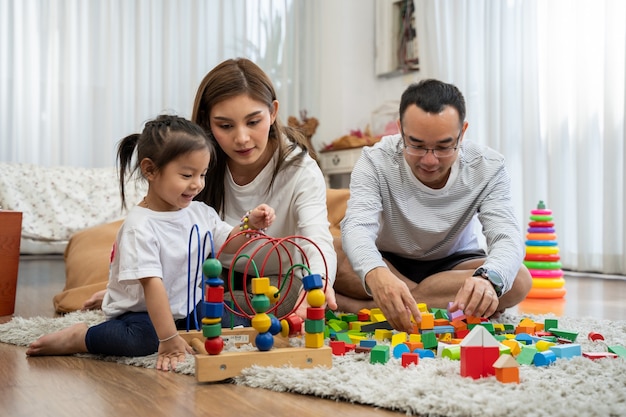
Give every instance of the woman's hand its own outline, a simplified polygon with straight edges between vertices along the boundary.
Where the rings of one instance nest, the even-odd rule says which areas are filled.
[[[262,204],[250,211],[249,218],[250,225],[257,230],[262,230],[267,228],[274,222],[275,218],[275,213],[274,209],[266,204]]]

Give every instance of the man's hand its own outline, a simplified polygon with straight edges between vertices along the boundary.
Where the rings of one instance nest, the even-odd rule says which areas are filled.
[[[468,276],[463,285],[458,292],[453,303],[449,309],[453,312],[458,310],[462,310],[467,315],[478,317],[491,317],[496,311],[499,304],[499,300],[490,281],[480,277]]]
[[[413,326],[411,322],[411,314],[417,322],[421,322],[421,315],[417,307],[417,304],[410,291],[407,285],[392,273],[388,268],[382,267],[378,267],[369,272],[365,278],[366,282],[369,287],[374,299],[376,306],[381,309],[390,325],[396,330],[400,331],[413,332]]]

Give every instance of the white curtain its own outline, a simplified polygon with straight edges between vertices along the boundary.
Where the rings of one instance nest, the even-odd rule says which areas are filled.
[[[420,48],[421,77],[436,77],[457,84],[466,95],[469,126],[467,138],[490,146],[505,154],[512,178],[515,204],[522,227],[526,229],[531,210],[542,199],[553,212],[562,262],[565,269],[612,274],[626,274],[626,225],[624,221],[626,200],[625,170],[626,24],[626,2],[619,0],[513,0],[501,1],[479,0],[416,0]]]
[[[256,61],[273,78],[281,105],[281,117],[285,123],[288,115],[298,115],[301,109],[317,110],[315,67],[303,64],[302,50],[314,58],[319,20],[312,4],[300,0],[0,0],[0,161],[30,163],[47,166],[62,165],[97,167],[115,165],[115,146],[122,137],[139,131],[146,121],[164,112],[190,117],[197,86],[207,72],[224,59],[242,56]]]

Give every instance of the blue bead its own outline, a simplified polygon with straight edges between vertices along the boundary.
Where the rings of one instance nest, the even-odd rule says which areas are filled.
[[[257,347],[259,351],[268,351],[273,347],[274,339],[271,333],[269,332],[263,332],[265,333],[260,333],[256,336],[255,341],[256,347]]]

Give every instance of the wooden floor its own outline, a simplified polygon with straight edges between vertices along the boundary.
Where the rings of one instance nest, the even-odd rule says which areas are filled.
[[[197,383],[194,377],[75,357],[25,357],[26,348],[0,343],[0,416],[88,416],[93,417],[118,415],[183,416],[211,415],[228,416],[284,416],[317,417],[327,415],[356,416],[390,416],[399,414],[366,406],[328,400],[296,394],[278,393],[266,390],[243,387],[227,383]],[[540,314],[550,312],[571,317],[591,317],[615,320],[626,320],[626,280],[566,276],[567,295],[564,299],[524,301],[513,312]],[[15,317],[54,316],[52,296],[62,290],[64,283],[64,265],[61,257],[23,259],[20,264]],[[3,317],[0,322],[7,322],[12,317]]]

